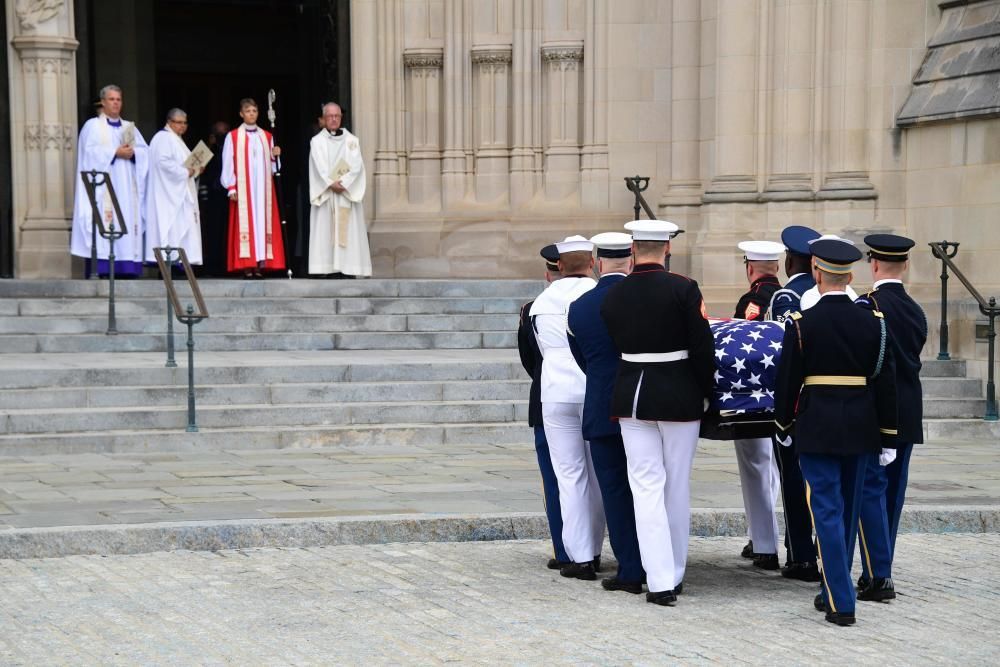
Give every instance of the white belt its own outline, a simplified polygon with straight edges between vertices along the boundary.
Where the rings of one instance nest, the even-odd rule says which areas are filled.
[[[689,358],[689,350],[679,350],[677,351],[662,353],[645,353],[631,354],[621,353],[621,360],[634,363],[653,363],[672,362]]]

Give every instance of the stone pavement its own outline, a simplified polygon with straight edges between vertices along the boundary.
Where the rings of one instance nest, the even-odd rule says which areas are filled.
[[[789,581],[751,567],[737,555],[743,541],[738,538],[693,538],[684,594],[675,608],[653,607],[638,596],[603,591],[597,583],[566,580],[544,567],[547,546],[539,541],[351,546],[211,552],[172,552],[127,556],[96,556],[0,561],[0,587],[6,600],[0,607],[0,663],[11,665],[62,664],[263,664],[437,664],[448,662],[491,664],[909,664],[993,665],[1000,650],[998,591],[1000,587],[1000,535],[901,535],[895,573],[900,597],[889,604],[859,603],[856,627],[834,628],[811,608],[815,585]]]
[[[443,445],[430,447],[404,446],[331,447],[318,449],[127,454],[94,454],[0,457],[0,532],[23,528],[240,519],[278,519],[412,514],[421,515],[539,512],[542,508],[541,485],[533,447],[522,444]],[[994,442],[956,442],[922,444],[913,458],[908,498],[909,505],[1000,506],[1000,459]],[[692,507],[713,509],[743,508],[732,443],[701,441],[695,462],[692,487]]]

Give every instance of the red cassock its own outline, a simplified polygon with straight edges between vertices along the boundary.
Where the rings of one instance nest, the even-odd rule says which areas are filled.
[[[270,247],[271,258],[263,257],[256,257],[256,248],[254,211],[252,206],[246,206],[249,219],[248,231],[249,253],[244,250],[244,256],[240,257],[241,237],[239,218],[239,203],[230,199],[229,205],[229,218],[227,240],[227,270],[233,272],[257,268],[259,260],[264,260],[264,270],[282,270],[286,268],[284,247],[281,230],[281,220],[278,204],[278,198],[274,177],[270,173],[270,163],[268,162],[268,177],[266,181],[271,190],[271,209],[270,224],[265,224],[268,236],[265,242],[265,248]],[[233,155],[233,165],[237,164],[241,158],[239,153],[238,128],[230,133],[230,138]],[[241,189],[239,183],[235,184],[238,200],[251,201],[250,195],[251,179],[247,177],[245,187]],[[248,170],[250,164],[249,149],[249,141],[244,144],[242,158]],[[271,134],[259,127],[266,139],[268,146],[274,146]]]

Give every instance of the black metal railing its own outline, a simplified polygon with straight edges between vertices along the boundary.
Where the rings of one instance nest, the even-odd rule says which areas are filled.
[[[996,297],[990,297],[988,302],[969,281],[952,260],[957,253],[959,244],[955,242],[943,241],[929,243],[933,256],[942,262],[942,271],[941,278],[942,284],[940,344],[938,359],[944,360],[951,359],[948,350],[948,334],[947,311],[948,300],[947,285],[949,270],[958,278],[977,302],[981,313],[989,318],[987,334],[988,348],[988,370],[986,405],[984,420],[989,421],[1000,421],[996,394],[995,379],[996,356],[995,351],[996,329],[996,319],[1000,312]]]
[[[196,278],[183,248],[172,248],[168,253],[166,248],[156,247],[153,251],[167,292],[168,302],[177,320],[187,326],[188,370],[188,422],[186,430],[190,432],[198,432],[196,420],[194,381],[194,349],[193,326],[209,317],[206,305]],[[178,254],[178,261],[182,267],[193,298],[197,307],[189,303],[186,307],[182,307],[179,295],[173,280],[170,256],[175,250]]]
[[[641,216],[641,211],[645,212],[649,219],[658,219],[654,213],[642,194],[649,186],[650,177],[645,177],[637,175],[630,177],[624,177],[627,189],[634,194],[634,220],[639,220]],[[670,270],[670,256],[668,255],[665,261],[665,269]],[[685,232],[683,230],[679,230],[673,234],[671,239]]]
[[[81,176],[92,210],[91,233],[91,255],[88,279],[98,278],[98,259],[97,238],[98,234],[109,242],[108,264],[109,268],[109,310],[107,335],[116,335],[115,273],[115,241],[127,235],[127,229],[109,173],[93,170],[81,172]],[[98,190],[102,186],[111,206],[102,208],[98,204]],[[118,225],[114,224],[117,218]]]

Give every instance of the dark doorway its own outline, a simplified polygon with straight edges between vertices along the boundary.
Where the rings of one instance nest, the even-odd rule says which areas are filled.
[[[163,126],[165,114],[173,106],[186,110],[190,124],[185,140],[192,146],[210,136],[213,123],[223,121],[232,127],[239,125],[238,105],[240,98],[255,97],[260,109],[260,125],[271,130],[267,117],[267,90],[276,90],[276,142],[282,147],[282,187],[289,230],[288,256],[297,274],[302,275],[304,244],[296,242],[299,228],[308,224],[308,204],[303,205],[309,139],[314,135],[322,101],[336,100],[344,104],[345,126],[350,127],[350,80],[349,1],[338,0],[77,0],[77,25],[81,40],[81,123],[90,116],[97,88],[113,80],[125,89],[126,117],[134,118],[147,139]],[[224,220],[202,220],[205,228],[226,224]],[[114,35],[126,32],[130,37],[116,41]],[[129,84],[137,91],[130,97]]]

